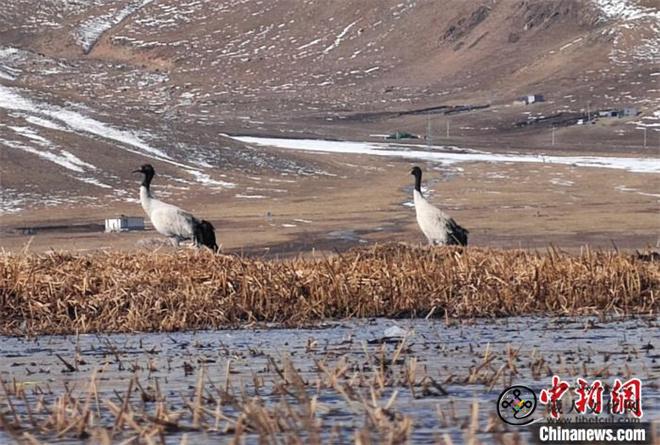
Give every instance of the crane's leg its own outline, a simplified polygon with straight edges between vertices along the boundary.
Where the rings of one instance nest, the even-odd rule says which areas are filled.
[[[178,237],[176,236],[172,236],[174,237],[170,237],[170,240],[174,248],[178,248],[179,246],[179,242],[180,242]]]

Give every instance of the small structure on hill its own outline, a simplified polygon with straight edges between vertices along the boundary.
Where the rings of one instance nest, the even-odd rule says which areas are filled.
[[[639,110],[634,107],[625,107],[620,109],[606,109],[598,111],[598,117],[608,118],[612,118],[633,117],[639,115]]]
[[[639,113],[638,109],[634,107],[624,107],[622,111],[624,117],[635,116],[637,116]]]
[[[520,97],[515,101],[516,103],[521,104],[527,105],[538,102],[544,102],[545,100],[544,96],[541,94],[535,94],[531,95],[528,95]]]
[[[598,113],[598,117],[608,118],[621,117],[621,110],[609,109],[605,109],[607,110],[599,110]]]
[[[144,217],[133,217],[122,215],[120,217],[114,218],[109,218],[105,220],[105,232],[119,232],[135,230],[145,230]]]
[[[395,131],[397,132],[391,134],[386,137],[386,139],[390,140],[395,139],[393,140],[408,139],[418,139],[418,136],[412,134],[404,131]]]

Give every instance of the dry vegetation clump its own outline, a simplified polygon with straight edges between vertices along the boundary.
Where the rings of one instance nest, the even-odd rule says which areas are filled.
[[[270,322],[290,326],[301,326],[324,320],[357,317],[495,317],[525,315],[657,314],[659,307],[660,263],[617,252],[584,250],[580,255],[570,255],[552,249],[545,253],[515,250],[436,248],[431,249],[393,244],[353,250],[328,257],[274,261],[213,254],[203,251],[74,254],[67,253],[0,255],[0,332],[4,334],[145,331],[164,331],[226,327],[257,322]]]

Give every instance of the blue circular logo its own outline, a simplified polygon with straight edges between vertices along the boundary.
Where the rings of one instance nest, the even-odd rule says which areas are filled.
[[[515,385],[504,390],[500,395],[497,402],[497,411],[500,418],[506,423],[512,425],[526,425],[534,420],[531,416],[535,410],[537,405],[537,397],[533,390],[525,386],[519,385]]]

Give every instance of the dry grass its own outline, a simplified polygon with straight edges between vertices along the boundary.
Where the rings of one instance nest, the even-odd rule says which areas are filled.
[[[272,261],[212,254],[204,251],[180,251],[173,253],[99,253],[87,255],[67,253],[0,255],[0,333],[13,335],[86,332],[165,331],[225,327],[258,322],[271,322],[289,326],[300,326],[323,320],[357,317],[444,317],[494,317],[518,315],[657,314],[659,308],[660,264],[623,253],[585,250],[579,255],[570,255],[551,249],[545,253],[483,249],[420,248],[393,244],[349,251],[344,254],[321,258]]]

